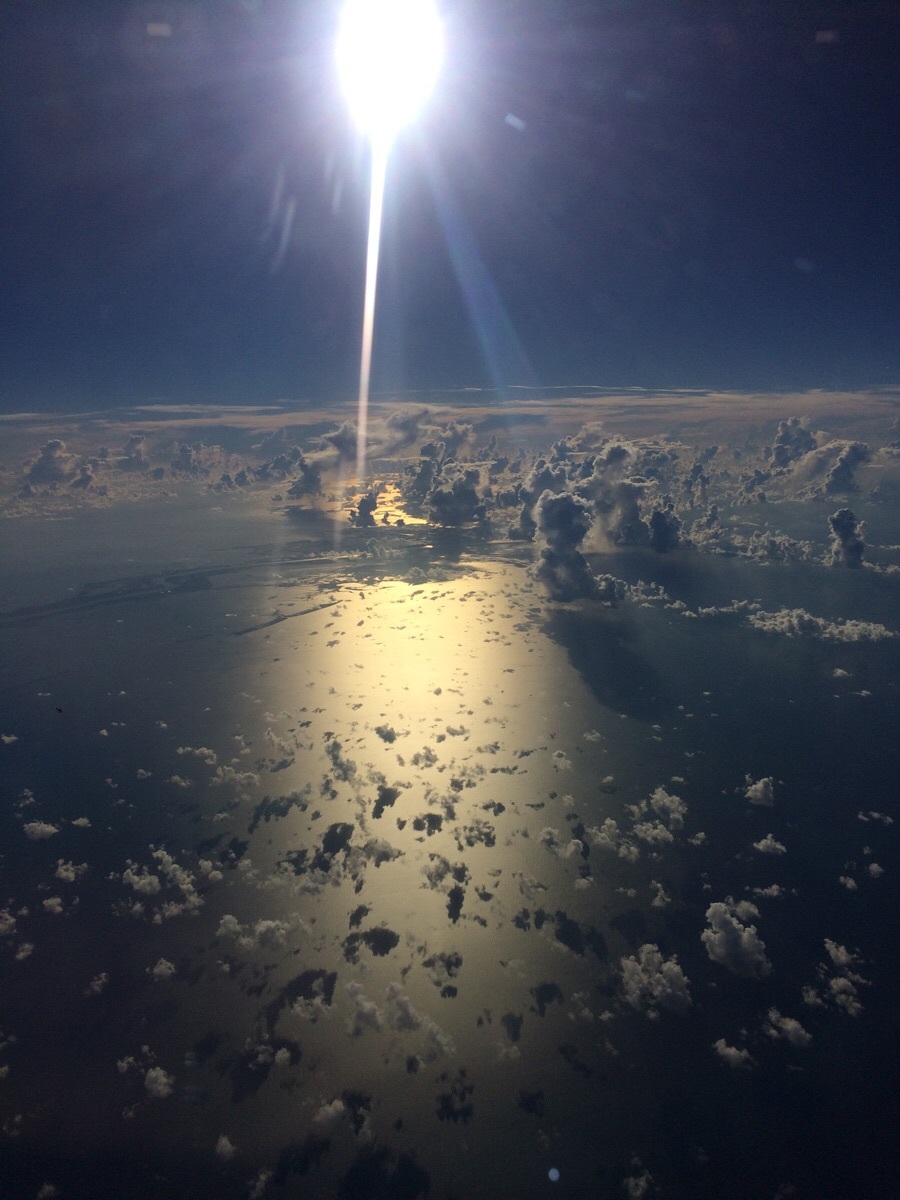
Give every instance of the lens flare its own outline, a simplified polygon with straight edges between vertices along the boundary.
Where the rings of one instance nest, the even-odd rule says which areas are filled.
[[[375,141],[389,141],[397,131],[414,118],[434,86],[443,55],[441,23],[431,0],[348,0],[342,12],[337,49],[338,66],[346,95],[355,121]]]

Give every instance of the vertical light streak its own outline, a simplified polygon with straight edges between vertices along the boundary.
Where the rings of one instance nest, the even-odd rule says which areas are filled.
[[[358,406],[357,458],[356,463],[359,489],[365,489],[368,407],[369,400],[374,327],[375,303],[384,192],[389,143],[384,139],[373,137],[371,155],[371,177],[369,223],[366,265],[366,274]]]

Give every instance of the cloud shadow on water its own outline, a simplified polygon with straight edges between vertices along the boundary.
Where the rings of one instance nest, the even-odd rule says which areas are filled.
[[[643,721],[659,721],[669,705],[659,674],[634,644],[636,637],[634,627],[621,617],[606,610],[594,612],[560,608],[551,613],[543,627],[543,632],[567,652],[570,662],[602,705],[612,710]]]

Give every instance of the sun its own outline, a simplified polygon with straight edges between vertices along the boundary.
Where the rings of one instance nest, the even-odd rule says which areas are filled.
[[[341,15],[337,46],[338,69],[353,117],[362,130],[374,141],[387,143],[416,116],[435,84],[443,56],[443,40],[440,20],[433,0],[347,0]]]

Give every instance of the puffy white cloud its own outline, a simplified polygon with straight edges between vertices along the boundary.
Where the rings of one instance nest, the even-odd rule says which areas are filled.
[[[788,1041],[793,1046],[802,1048],[808,1046],[812,1040],[812,1036],[795,1018],[783,1016],[777,1008],[772,1007],[768,1010],[767,1019],[764,1030],[769,1037]]]
[[[170,1096],[174,1089],[174,1077],[159,1066],[149,1068],[146,1072],[144,1081],[146,1090],[151,1097],[163,1099]]]
[[[299,917],[288,919],[261,919],[251,924],[243,925],[231,914],[226,914],[221,919],[216,932],[217,937],[234,939],[242,948],[248,950],[281,947],[285,945],[288,933],[298,925],[302,924]]]
[[[84,990],[85,996],[99,995],[104,991],[109,982],[109,976],[107,972],[101,972],[93,978]]]
[[[624,1179],[622,1185],[628,1200],[642,1200],[651,1195],[654,1188],[654,1181],[650,1172],[643,1168],[640,1160],[634,1160],[633,1169],[634,1173]]]
[[[385,993],[387,1018],[391,1028],[401,1031],[418,1029],[422,1024],[422,1018],[413,1005],[409,997],[403,990],[399,983],[393,982],[388,985]]]
[[[122,876],[123,883],[127,884],[140,894],[149,895],[157,894],[161,889],[161,884],[158,876],[149,872],[146,866],[135,869],[136,864],[129,863]]]
[[[666,826],[659,820],[634,823],[633,832],[636,837],[651,844],[660,845],[674,842],[674,836]]]
[[[216,753],[211,748],[203,747],[179,746],[175,752],[180,756],[189,756],[194,757],[212,766],[217,766],[218,760]]]
[[[89,867],[87,863],[77,864],[59,858],[55,873],[55,877],[66,882],[74,882],[86,873]]]
[[[252,1184],[248,1196],[248,1200],[261,1200],[266,1190],[272,1172],[261,1169]]]
[[[818,971],[819,978],[827,984],[823,993],[810,986],[803,988],[803,998],[807,1004],[821,1006],[828,1000],[849,1016],[857,1017],[864,1009],[859,999],[859,988],[869,985],[870,981],[861,976],[856,969],[860,963],[860,959],[844,946],[826,937],[824,942],[829,962],[820,964]]]
[[[170,979],[176,974],[176,969],[173,963],[166,959],[161,957],[153,968],[147,968],[147,973],[155,982]]]
[[[715,902],[708,907],[706,914],[708,926],[700,935],[711,960],[724,966],[735,974],[748,978],[761,978],[771,973],[771,964],[766,955],[764,942],[759,938],[755,925],[742,923],[749,918],[760,915],[755,906],[744,900],[737,904],[729,897],[723,902]]]
[[[42,906],[45,911],[52,914],[58,915],[64,912],[62,898],[58,896],[46,897],[42,902]]]
[[[686,803],[674,794],[667,793],[661,786],[654,790],[650,798],[650,805],[654,811],[667,820],[670,828],[674,830],[682,828],[684,817],[688,811]]]
[[[366,998],[362,987],[359,983],[352,981],[345,986],[352,1005],[352,1012],[346,1027],[348,1034],[355,1037],[361,1035],[365,1029],[381,1030],[384,1023],[383,1015],[374,1002]]]
[[[753,849],[761,853],[769,855],[781,855],[786,853],[786,847],[781,843],[775,839],[773,835],[769,833],[764,838],[757,842],[753,843]]]
[[[894,638],[896,634],[881,624],[850,619],[833,621],[814,616],[803,609],[783,609],[776,612],[759,611],[749,614],[746,619],[751,626],[764,632],[791,637],[815,637],[830,641],[845,642],[876,641]]]
[[[656,944],[646,944],[640,947],[637,956],[623,957],[621,961],[622,983],[627,1002],[634,1008],[645,1011],[650,1016],[658,1015],[658,1008],[665,1008],[675,1012],[685,1012],[691,1005],[689,982],[675,956],[664,958]]]
[[[729,1066],[733,1069],[747,1069],[755,1065],[754,1060],[747,1049],[728,1045],[723,1037],[713,1043],[713,1048],[719,1057]]]
[[[324,1104],[315,1112],[313,1119],[314,1123],[320,1125],[333,1125],[340,1121],[345,1115],[347,1111],[346,1106],[341,1098],[337,1098],[330,1103]]]
[[[760,806],[772,806],[774,802],[774,777],[764,777],[754,782],[748,774],[745,779],[747,784],[744,794],[745,798],[752,804]]]
[[[13,734],[4,734],[0,734],[0,744],[5,745],[13,745],[19,740],[17,735]]]
[[[233,1158],[236,1151],[236,1147],[226,1134],[221,1134],[216,1142],[215,1153],[218,1159],[223,1162],[228,1162]]]
[[[42,821],[35,821],[24,824],[23,830],[27,838],[31,840],[41,840],[49,838],[59,833],[59,827],[50,823]]]

